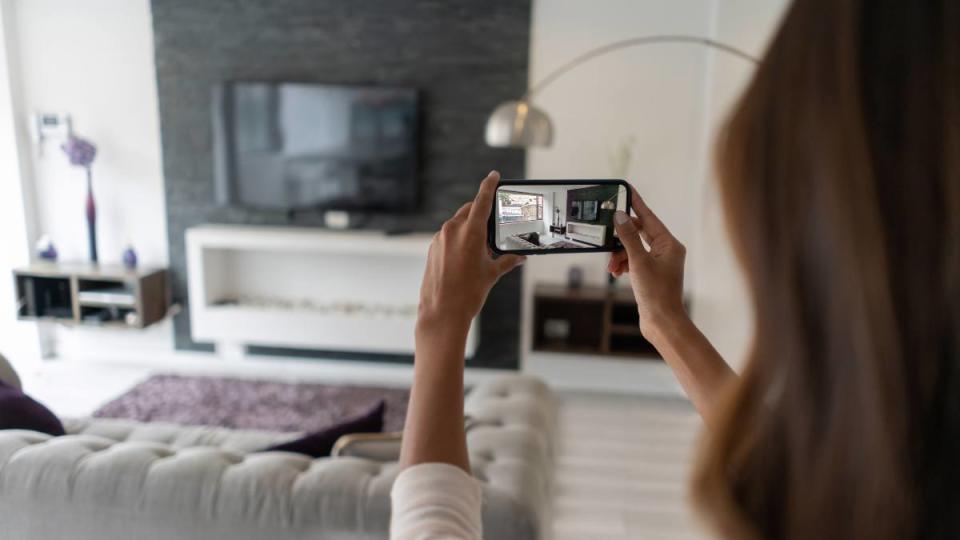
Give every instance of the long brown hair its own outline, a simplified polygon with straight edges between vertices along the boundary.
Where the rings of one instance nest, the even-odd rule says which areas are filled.
[[[752,350],[740,382],[728,393],[715,430],[708,434],[694,481],[694,499],[725,538],[826,539],[960,538],[960,191],[960,3],[956,0],[796,0],[790,7],[757,72],[729,120],[718,144],[718,168],[729,229],[752,291],[756,328]]]

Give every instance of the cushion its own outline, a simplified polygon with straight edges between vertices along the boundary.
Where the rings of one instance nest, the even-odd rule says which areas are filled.
[[[385,402],[381,399],[377,404],[362,414],[346,420],[328,428],[309,434],[289,442],[273,446],[263,451],[285,451],[303,454],[316,458],[329,456],[337,440],[342,436],[355,433],[378,433],[382,431],[385,411]]]
[[[36,431],[54,436],[64,435],[65,431],[61,422],[51,411],[16,388],[0,380],[0,429],[16,429]]]

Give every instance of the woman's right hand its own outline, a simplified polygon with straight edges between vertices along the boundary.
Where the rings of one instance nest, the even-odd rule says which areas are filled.
[[[631,206],[637,216],[633,217],[622,211],[617,211],[614,217],[615,228],[624,247],[623,251],[613,253],[607,269],[616,277],[628,273],[637,304],[641,331],[644,336],[653,343],[663,330],[687,318],[683,303],[683,280],[686,249],[671,233],[633,189]]]

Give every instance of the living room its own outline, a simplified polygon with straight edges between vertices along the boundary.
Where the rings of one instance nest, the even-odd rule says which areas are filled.
[[[504,0],[484,2],[285,0],[267,2],[220,0],[0,0],[0,217],[5,233],[0,255],[0,351],[23,390],[63,422],[64,435],[0,431],[0,520],[14,522],[10,538],[130,538],[135,527],[150,538],[388,538],[392,485],[413,376],[420,285],[433,235],[476,191],[491,168],[507,179],[625,179],[689,250],[682,295],[689,316],[736,371],[750,351],[753,322],[746,284],[727,234],[712,162],[713,140],[758,64],[710,44],[726,44],[750,58],[762,56],[788,1],[618,0],[599,4],[569,0]],[[485,486],[484,529],[488,538],[708,538],[685,493],[704,424],[668,365],[642,334],[629,278],[609,273],[610,253],[532,254],[495,284],[465,337],[466,439],[474,474]],[[619,241],[614,213],[630,210],[621,188],[574,181],[562,187],[516,186],[499,192],[495,244],[504,249],[612,248]],[[519,102],[549,113],[550,144],[494,145],[486,130],[499,105]],[[378,410],[377,427],[339,432],[322,458],[287,448],[301,437],[365,417]]]

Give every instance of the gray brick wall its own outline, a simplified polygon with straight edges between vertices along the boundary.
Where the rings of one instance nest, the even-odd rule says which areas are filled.
[[[454,209],[473,196],[479,180],[493,167],[510,177],[521,177],[524,163],[522,151],[489,149],[481,142],[486,116],[498,102],[523,94],[527,78],[531,0],[152,0],[152,6],[172,277],[175,299],[187,303],[184,230],[201,223],[291,224],[285,213],[218,208],[214,203],[210,94],[212,86],[222,80],[267,80],[349,84],[398,85],[418,88],[421,93],[422,175],[420,187],[420,210],[414,214],[361,216],[364,229],[433,231]],[[520,274],[517,270],[496,286],[481,317],[480,345],[471,365],[516,368],[519,350]],[[175,318],[177,348],[209,348],[190,339],[188,311]],[[297,215],[293,225],[319,226],[320,215]],[[323,351],[260,351],[311,356],[343,356]],[[411,359],[357,355],[361,358],[403,361]]]

